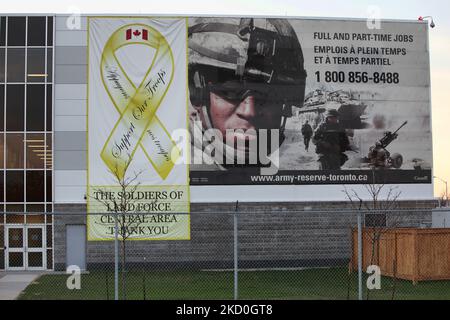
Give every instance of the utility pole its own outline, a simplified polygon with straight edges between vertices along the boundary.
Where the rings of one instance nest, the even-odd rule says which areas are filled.
[[[362,258],[363,260],[362,253],[362,248],[363,244],[362,243],[363,239],[362,234],[362,214],[361,210],[358,210],[357,218],[358,242],[357,248],[358,254],[358,300],[362,300],[363,299],[362,280]]]
[[[443,180],[443,179],[436,176],[434,176],[432,177],[441,181],[445,184],[445,206],[448,207],[448,184],[446,180]]]

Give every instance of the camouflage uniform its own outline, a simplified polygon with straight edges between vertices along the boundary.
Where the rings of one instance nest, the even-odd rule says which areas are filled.
[[[340,170],[342,165],[349,159],[344,152],[350,149],[350,143],[344,128],[338,123],[333,123],[323,122],[316,130],[313,137],[313,142],[316,146],[316,153],[319,154],[320,169],[325,170]]]

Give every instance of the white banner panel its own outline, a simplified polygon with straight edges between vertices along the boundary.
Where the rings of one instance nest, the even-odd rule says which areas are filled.
[[[187,129],[187,70],[186,66],[187,28],[186,19],[102,17],[93,17],[88,20],[88,185],[88,240],[110,240],[114,238],[114,215],[118,215],[119,237],[133,240],[150,240],[189,239],[189,167],[187,163],[179,163],[188,145],[178,144],[174,139],[174,132]]]

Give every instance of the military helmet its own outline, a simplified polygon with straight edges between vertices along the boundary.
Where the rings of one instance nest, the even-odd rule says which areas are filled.
[[[326,117],[339,117],[339,112],[335,109],[329,109],[326,114]]]
[[[227,92],[238,91],[233,86],[239,86],[243,92],[251,91],[266,94],[263,99],[269,99],[274,102],[279,102],[280,108],[284,105],[301,107],[303,105],[306,75],[302,50],[295,31],[286,19],[220,18],[195,18],[190,21],[188,32],[189,85],[191,104],[196,107],[209,106],[209,93],[214,90],[221,90]]]

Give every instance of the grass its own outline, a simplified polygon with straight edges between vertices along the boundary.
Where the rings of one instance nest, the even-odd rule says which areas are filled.
[[[331,268],[326,269],[291,270],[283,271],[243,271],[239,273],[239,299],[347,299],[350,283],[349,299],[357,299],[357,276],[355,272],[349,276],[346,268]],[[139,300],[144,298],[144,276],[145,278],[145,299],[233,299],[233,271],[152,271],[134,270],[127,273],[127,299]],[[66,286],[67,275],[46,274],[37,279],[22,292],[18,299],[114,299],[113,282],[114,276],[111,271],[92,271],[81,276],[81,290],[68,290]],[[395,299],[430,299],[434,300],[445,299],[450,299],[450,281],[428,281],[413,285],[411,281],[397,280]],[[370,290],[370,299],[392,299],[393,279],[382,277],[380,290]]]

